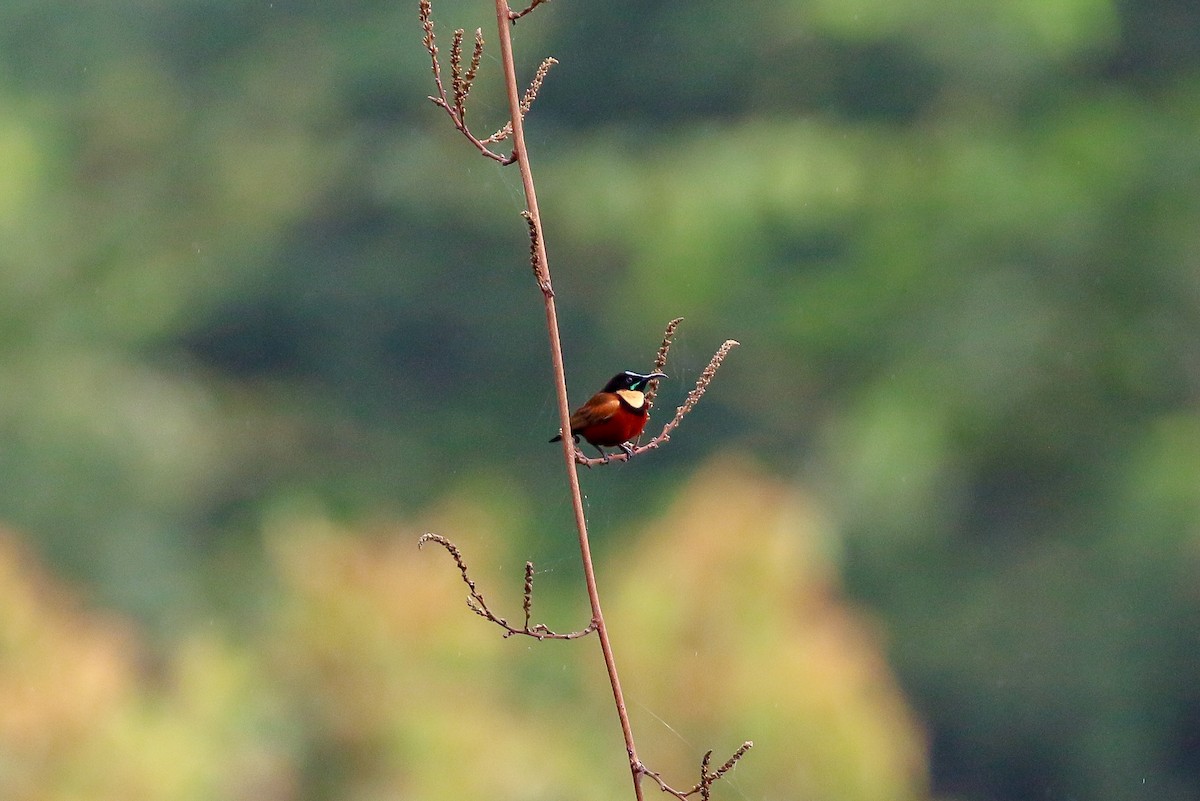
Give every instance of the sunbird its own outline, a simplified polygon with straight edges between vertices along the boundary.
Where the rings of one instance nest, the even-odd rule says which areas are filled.
[[[642,374],[630,371],[624,371],[614,376],[603,388],[575,411],[570,419],[570,431],[573,439],[577,444],[581,435],[586,440],[607,460],[609,456],[602,447],[618,447],[628,455],[632,456],[633,448],[627,443],[641,434],[648,420],[648,410],[644,391],[652,379],[667,378],[665,374],[657,372]],[[555,442],[562,439],[561,433],[548,441]]]

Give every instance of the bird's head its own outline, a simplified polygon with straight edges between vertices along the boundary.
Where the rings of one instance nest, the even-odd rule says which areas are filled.
[[[605,387],[603,391],[613,393],[623,390],[630,390],[638,392],[644,392],[649,382],[654,379],[667,378],[665,374],[657,372],[646,374],[641,374],[630,371],[625,371],[614,376]]]

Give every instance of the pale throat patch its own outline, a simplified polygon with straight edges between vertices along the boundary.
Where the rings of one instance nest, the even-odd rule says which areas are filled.
[[[645,403],[645,394],[639,391],[626,389],[620,389],[615,393],[631,407],[636,410],[642,408]]]

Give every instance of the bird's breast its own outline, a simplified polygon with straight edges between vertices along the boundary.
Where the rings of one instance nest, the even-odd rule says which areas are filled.
[[[579,432],[591,443],[602,446],[615,446],[637,437],[645,427],[648,418],[643,409],[635,412],[621,407],[617,412],[606,419],[587,426]]]

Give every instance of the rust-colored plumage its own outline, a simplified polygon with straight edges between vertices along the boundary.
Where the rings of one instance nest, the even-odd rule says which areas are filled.
[[[576,443],[581,436],[597,449],[603,457],[609,458],[602,447],[619,447],[629,455],[633,450],[627,443],[638,436],[644,428],[648,419],[648,407],[645,397],[645,389],[651,380],[667,377],[661,373],[642,374],[626,371],[615,375],[602,390],[594,395],[574,412],[570,420],[571,433]],[[553,442],[561,440],[561,433],[549,441]]]

